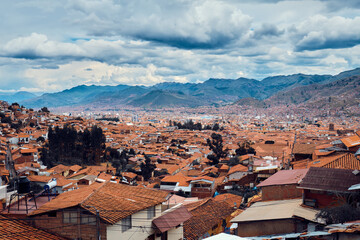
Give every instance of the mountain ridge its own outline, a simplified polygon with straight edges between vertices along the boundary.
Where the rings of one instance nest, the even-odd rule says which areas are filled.
[[[113,86],[81,85],[55,93],[46,93],[41,96],[23,100],[21,104],[31,107],[38,108],[44,106],[52,107],[107,104],[112,105],[133,106],[149,108],[181,106],[190,107],[231,104],[243,98],[253,98],[259,100],[264,100],[299,87],[330,83],[343,78],[360,75],[360,67],[349,71],[342,72],[336,75],[310,75],[299,73],[298,74],[273,76],[265,78],[261,81],[249,78],[227,79],[211,78],[201,83],[189,83],[167,82],[159,83],[152,86],[139,86],[119,85]],[[252,102],[257,106],[260,102]],[[150,95],[159,100],[151,99]]]

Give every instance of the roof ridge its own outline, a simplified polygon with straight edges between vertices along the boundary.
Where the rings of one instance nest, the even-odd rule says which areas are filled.
[[[107,184],[108,184],[109,181],[106,181],[106,182],[98,187],[99,188],[93,189],[92,193],[91,193],[79,203],[80,207],[85,202],[94,194]]]

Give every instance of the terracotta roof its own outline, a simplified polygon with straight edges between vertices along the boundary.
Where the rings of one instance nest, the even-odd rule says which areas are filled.
[[[193,216],[188,220],[184,224],[184,236],[187,240],[191,240],[198,239],[215,226],[220,223],[221,224],[223,219],[227,218],[229,216],[235,211],[233,207],[228,204],[223,202],[219,202],[209,198],[210,199],[205,199],[201,201],[194,203],[187,204],[186,207],[190,212]]]
[[[358,135],[354,135],[346,138],[341,139],[341,140],[348,148],[360,145],[360,137]]]
[[[239,207],[242,202],[243,198],[240,196],[234,194],[226,193],[225,194],[221,194],[216,196],[214,199],[216,201],[221,202],[225,202],[229,204],[231,206],[235,206],[235,202],[236,203],[236,207]]]
[[[240,164],[236,165],[232,167],[231,168],[228,173],[229,174],[231,174],[235,172],[247,172],[248,170],[248,168]]]
[[[311,167],[302,181],[299,186],[299,188],[318,190],[324,191],[341,192],[349,192],[348,188],[355,184],[360,183],[360,175],[355,175],[352,170],[344,169],[322,168],[317,168]]]
[[[33,175],[26,177],[32,182],[37,182],[48,183],[51,179],[55,178],[57,183],[56,186],[58,186],[62,187],[70,184],[76,183],[76,181],[66,179],[66,178],[60,175],[43,176],[39,175]]]
[[[123,172],[122,175],[123,177],[127,177],[131,179],[135,178],[136,176],[137,178],[137,174],[136,174],[132,172]]]
[[[64,164],[60,164],[50,169],[51,170],[52,170],[56,173],[61,173],[65,171],[69,170],[70,167],[68,166],[62,165]]]
[[[82,167],[78,165],[72,165],[74,166],[70,166],[70,170],[75,171],[73,172],[78,172]]]
[[[2,215],[0,215],[0,239],[7,239],[11,240],[18,239],[27,239],[31,240],[35,239],[42,240],[56,240],[67,239],[47,232],[36,228],[29,225],[24,222],[14,219],[9,218]]]
[[[171,176],[166,176],[160,181],[163,182],[178,182],[179,184],[179,186],[189,186],[189,185],[191,178],[187,177],[186,177],[181,173],[180,172],[176,174]]]
[[[295,154],[312,154],[315,149],[316,145],[317,144],[303,144],[297,143],[294,145],[293,152]]]
[[[357,159],[353,154],[349,153],[339,153],[334,155],[320,158],[315,160],[306,159],[304,160],[293,162],[292,163],[294,169],[306,168],[315,167],[338,168],[341,169],[353,169],[360,170],[360,160]]]
[[[297,184],[303,179],[306,174],[308,170],[309,169],[297,169],[295,170],[282,170],[276,173],[257,185],[257,187],[262,187],[267,186],[278,185]]]
[[[79,206],[95,214],[94,206],[100,213],[100,218],[110,224],[115,224],[121,219],[147,208],[161,203],[165,201],[169,193],[158,190],[149,189],[108,182],[104,183],[93,183],[92,185],[68,192],[63,193],[61,194],[53,200],[45,204],[37,210],[31,213],[31,215],[36,215],[56,210],[72,207]]]
[[[36,149],[22,149],[19,151],[23,154],[24,153],[36,153],[39,151]]]

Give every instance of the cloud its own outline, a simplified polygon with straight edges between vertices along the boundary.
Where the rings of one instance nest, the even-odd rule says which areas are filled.
[[[284,34],[285,31],[284,30],[280,30],[276,25],[268,23],[263,23],[259,28],[254,31],[254,33],[253,37],[256,39],[267,37],[278,37]]]
[[[46,35],[36,33],[32,33],[30,36],[17,38],[10,41],[3,47],[3,56],[17,58],[31,59],[42,58],[57,57],[80,56],[85,54],[85,52],[75,44],[67,43],[62,43],[53,41],[49,41]]]
[[[111,1],[92,1],[79,0],[75,1],[71,1],[67,8],[72,14],[74,23],[82,25],[86,29],[90,35],[99,36],[129,36],[134,38],[157,42],[181,48],[216,48],[224,46],[230,42],[242,37],[249,29],[251,24],[251,17],[245,14],[238,8],[233,5],[217,1],[122,1],[115,3]]]
[[[158,69],[157,67],[151,64],[145,67],[137,66],[116,66],[93,61],[75,61],[64,65],[60,65],[58,69],[40,69],[34,68],[26,70],[25,77],[29,79],[33,79],[34,84],[34,88],[40,89],[43,91],[57,91],[65,86],[68,88],[83,84],[90,85],[94,84],[97,85],[116,85],[120,84],[139,85],[152,85],[164,81],[164,78],[157,73]]]
[[[296,52],[297,51],[326,49],[349,48],[360,44],[360,35],[358,34],[360,31],[360,17],[351,18],[347,18],[339,16],[329,18],[321,15],[316,16],[312,17],[296,26],[290,27],[290,34],[294,42]]]

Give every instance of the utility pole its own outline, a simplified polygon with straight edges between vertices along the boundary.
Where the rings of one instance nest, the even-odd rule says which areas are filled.
[[[96,211],[96,220],[97,236],[97,240],[100,240],[101,239],[100,234],[100,220],[99,209],[98,211],[95,207]]]
[[[96,214],[96,237],[97,235],[96,239],[98,240],[101,240],[100,229],[100,213],[99,209],[98,211],[96,207],[92,206],[83,206],[89,208],[93,208],[95,210]]]

